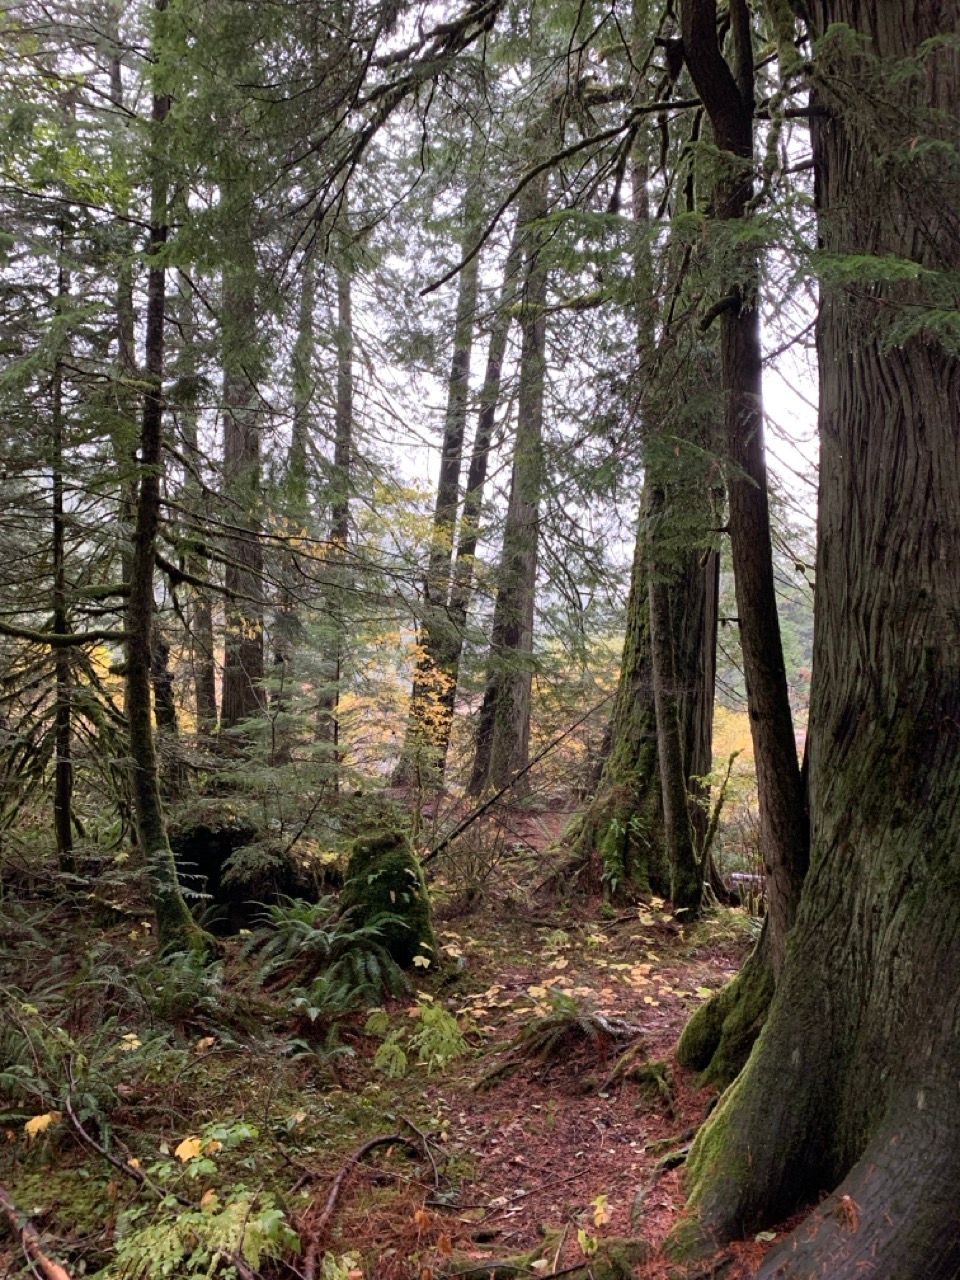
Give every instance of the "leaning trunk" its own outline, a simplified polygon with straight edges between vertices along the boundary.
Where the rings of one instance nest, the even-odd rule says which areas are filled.
[[[811,867],[767,1025],[745,1070],[702,1132],[691,1155],[691,1210],[676,1242],[713,1241],[757,1230],[813,1202],[818,1207],[760,1269],[768,1280],[887,1278],[953,1280],[960,1272],[955,1203],[960,1167],[960,1006],[948,980],[960,967],[957,891],[960,874],[960,668],[956,639],[960,597],[956,566],[960,558],[960,358],[934,317],[960,264],[954,213],[960,204],[960,168],[953,145],[960,94],[960,54],[950,40],[960,23],[958,2],[897,6],[816,0],[809,7],[817,46],[814,146],[821,242],[827,256],[917,263],[913,283],[874,283],[869,274],[848,290],[825,281],[819,323],[821,467],[814,665],[810,733]]]
[[[807,863],[808,839],[804,792],[798,763],[776,604],[763,436],[762,357],[758,298],[759,262],[749,250],[735,276],[722,283],[721,357],[726,429],[728,519],[748,704],[757,770],[762,845],[765,850],[771,959],[776,973],[782,963],[787,936],[794,920]],[[724,168],[715,193],[715,219],[734,223],[748,216],[753,190],[754,71],[750,15],[745,0],[734,0],[730,7],[733,70],[726,62],[718,44],[716,0],[684,0],[681,8],[684,51],[691,76],[707,110]]]

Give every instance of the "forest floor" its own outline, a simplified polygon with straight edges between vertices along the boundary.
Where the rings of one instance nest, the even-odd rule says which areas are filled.
[[[683,1206],[681,1157],[713,1099],[672,1061],[672,1050],[691,1010],[732,977],[751,943],[751,923],[742,911],[720,909],[700,922],[680,925],[661,900],[615,909],[599,900],[568,902],[542,887],[550,869],[551,817],[516,813],[516,841],[503,849],[468,911],[445,887],[452,868],[438,874],[438,936],[445,954],[439,973],[416,974],[417,993],[388,1002],[376,1020],[358,1014],[329,1025],[294,1017],[274,999],[251,993],[241,940],[228,943],[221,984],[213,994],[172,984],[150,955],[149,934],[132,909],[109,929],[93,933],[89,911],[22,903],[11,912],[0,977],[15,993],[7,1034],[17,1090],[0,1064],[6,1147],[0,1154],[0,1183],[39,1232],[44,1248],[74,1275],[141,1276],[191,1274],[192,1263],[157,1271],[157,1242],[144,1235],[146,1261],[116,1245],[161,1217],[148,1183],[196,1207],[274,1201],[300,1236],[302,1253],[261,1263],[262,1274],[343,1280],[433,1280],[442,1276],[571,1275],[608,1239],[639,1236],[651,1246],[650,1258],[627,1273],[653,1280],[675,1274],[655,1253]],[[456,1017],[465,1043],[449,1057],[441,1044],[433,1061],[417,1062],[415,1035],[427,1008],[440,1006]],[[724,1252],[723,1268],[697,1274],[750,1277],[774,1236]],[[27,1274],[20,1242],[0,1239],[0,1276]],[[539,1030],[541,1055],[524,1056],[523,1036]]]

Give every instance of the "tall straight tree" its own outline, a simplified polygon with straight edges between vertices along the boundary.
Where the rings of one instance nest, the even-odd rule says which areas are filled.
[[[525,258],[520,316],[521,346],[519,366],[518,411],[509,500],[499,567],[486,684],[476,732],[475,757],[467,791],[476,796],[488,788],[505,787],[528,762],[529,747],[535,593],[538,557],[539,508],[543,479],[544,388],[546,372],[546,309],[548,270],[540,221],[548,210],[549,177],[545,170],[528,183],[522,209]]]
[[[761,337],[759,303],[759,261],[750,249],[742,254],[734,276],[719,282],[721,364],[725,411],[729,529],[749,713],[757,768],[761,831],[767,881],[767,946],[775,975],[782,964],[787,936],[794,920],[808,859],[808,836],[804,790],[797,755],[776,604],[764,445]],[[748,215],[753,192],[755,77],[752,18],[747,0],[730,0],[729,13],[731,56],[729,62],[721,49],[716,0],[682,0],[680,12],[684,55],[692,80],[709,117],[719,155],[720,170],[714,194],[713,220],[732,242],[736,225]]]
[[[896,6],[874,0],[813,0],[805,6],[814,40],[812,130],[823,272],[819,321],[821,465],[810,747],[811,865],[766,1027],[743,1073],[723,1098],[691,1150],[689,1216],[674,1243],[710,1242],[755,1231],[812,1203],[817,1208],[763,1264],[762,1280],[953,1279],[960,1273],[960,1236],[956,1229],[956,1188],[960,1172],[960,1009],[953,980],[960,968],[960,652],[956,640],[960,605],[960,365],[954,327],[960,266],[960,170],[956,123],[960,102],[960,2],[936,0]]]
[[[145,329],[145,363],[135,515],[126,618],[126,715],[128,724],[132,788],[138,841],[150,875],[158,944],[163,950],[191,949],[205,953],[211,940],[196,926],[181,893],[165,824],[151,702],[151,650],[154,616],[154,573],[161,508],[163,397],[166,303],[166,271],[161,257],[168,240],[168,189],[165,166],[170,144],[165,130],[170,114],[170,97],[158,87],[153,91],[150,141],[152,164]],[[163,20],[168,0],[154,0],[154,46],[160,50],[168,39]],[[160,80],[164,69],[164,56],[157,56],[156,75]]]
[[[420,780],[442,782],[443,771],[439,748],[444,739],[443,722],[451,645],[449,607],[450,580],[458,507],[463,448],[468,416],[470,368],[479,288],[480,254],[475,252],[459,273],[452,351],[441,445],[440,464],[427,569],[423,591],[423,614],[419,628],[417,657],[404,745],[394,776],[394,786]],[[467,196],[462,209],[462,239],[464,254],[471,253],[478,230],[473,199]]]

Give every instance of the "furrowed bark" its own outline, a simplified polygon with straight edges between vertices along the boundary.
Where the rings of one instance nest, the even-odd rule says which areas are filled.
[[[818,1207],[763,1263],[762,1280],[954,1279],[960,1271],[960,1239],[955,1228],[955,1190],[960,1171],[956,1091],[960,1070],[960,998],[945,978],[960,968],[957,886],[960,874],[960,662],[955,634],[960,605],[960,356],[934,315],[960,265],[955,209],[960,205],[960,169],[953,144],[960,93],[960,53],[949,41],[960,23],[960,3],[891,6],[851,0],[814,0],[808,6],[816,50],[813,131],[820,235],[825,255],[912,261],[923,270],[914,280],[878,281],[867,268],[851,287],[824,279],[819,320],[821,469],[810,754],[811,866],[768,1021],[748,1064],[699,1136],[691,1153],[689,1218],[673,1240],[679,1247],[704,1247],[765,1226],[812,1202]]]

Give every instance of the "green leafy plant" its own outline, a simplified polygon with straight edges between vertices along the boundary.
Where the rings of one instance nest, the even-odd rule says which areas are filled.
[[[159,1280],[170,1276],[193,1275],[212,1276],[236,1274],[235,1259],[241,1259],[250,1268],[258,1272],[263,1262],[300,1249],[299,1239],[270,1195],[254,1195],[238,1185],[222,1205],[215,1192],[206,1193],[199,1208],[184,1211],[171,1196],[156,1208],[135,1207],[120,1219],[115,1259],[99,1276],[99,1280]]]
[[[342,1014],[362,1004],[375,1002],[387,994],[399,995],[410,990],[407,979],[382,942],[381,923],[398,924],[397,917],[381,917],[362,925],[355,925],[350,912],[339,913],[335,899],[326,896],[316,903],[287,898],[266,910],[264,925],[253,935],[244,949],[244,955],[258,954],[259,963],[256,975],[257,983],[283,989],[297,985],[291,993],[293,1006],[310,1020]]]

